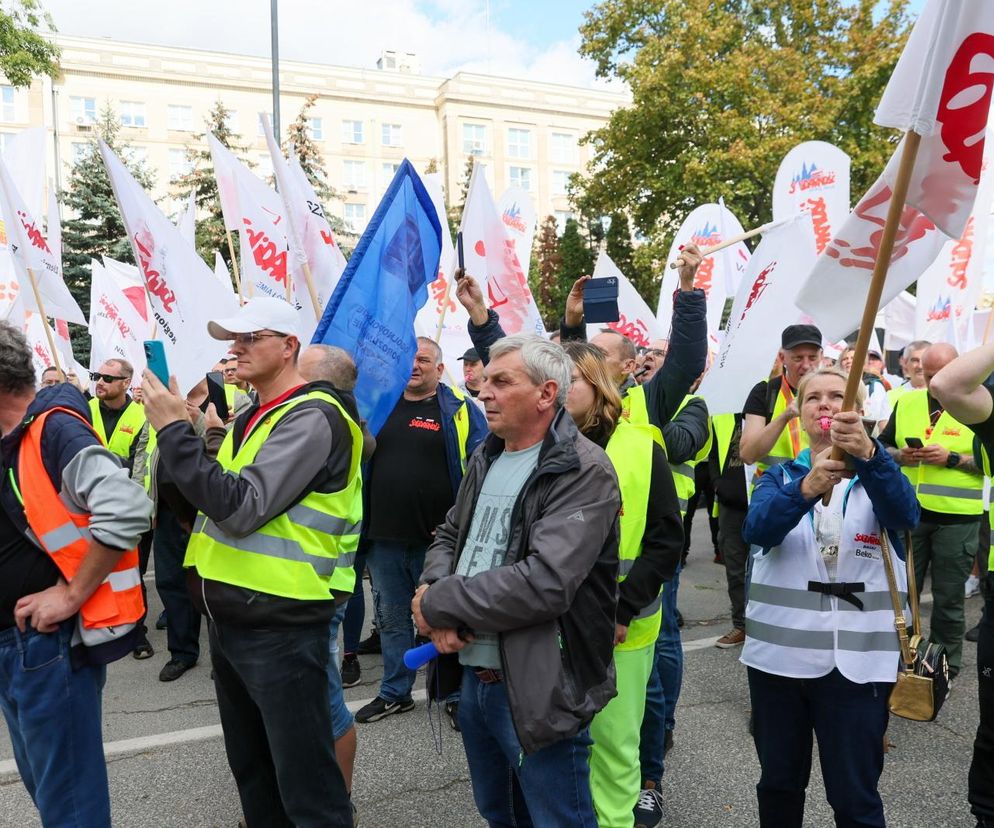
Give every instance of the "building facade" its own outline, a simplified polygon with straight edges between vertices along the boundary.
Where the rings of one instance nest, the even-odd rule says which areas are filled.
[[[422,172],[433,162],[443,176],[447,197],[459,195],[471,155],[486,165],[486,176],[497,198],[508,186],[520,186],[532,195],[538,216],[555,215],[562,224],[570,211],[566,191],[569,175],[584,168],[591,150],[580,142],[585,133],[604,125],[613,110],[628,103],[627,95],[607,91],[465,73],[446,78],[419,75],[416,55],[386,52],[370,70],[286,61],[280,66],[280,105],[283,130],[295,119],[309,94],[317,94],[309,129],[323,155],[328,179],[341,198],[326,208],[361,233],[401,160],[406,157]],[[0,86],[0,149],[7,137],[27,127],[45,127],[49,173],[58,187],[90,138],[100,110],[109,102],[122,126],[122,137],[156,174],[155,198],[168,213],[179,209],[179,193],[169,183],[188,169],[187,148],[194,145],[194,134],[203,131],[206,114],[219,98],[231,112],[230,126],[244,144],[257,174],[268,178],[272,169],[257,113],[272,110],[271,73],[269,59],[87,38],[56,36],[62,50],[60,78],[36,80],[28,90]]]

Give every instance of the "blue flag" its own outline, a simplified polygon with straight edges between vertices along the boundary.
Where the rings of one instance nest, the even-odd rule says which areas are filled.
[[[433,202],[413,166],[405,159],[401,164],[350,259],[316,329],[312,343],[338,346],[349,352],[357,363],[358,377],[355,394],[360,413],[372,434],[378,433],[401,395],[410,377],[417,347],[414,326],[415,315],[427,300],[427,285],[436,278],[441,251],[441,229]]]

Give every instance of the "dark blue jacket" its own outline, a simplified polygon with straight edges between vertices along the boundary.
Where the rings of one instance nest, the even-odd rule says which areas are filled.
[[[742,532],[743,541],[768,550],[781,544],[786,536],[815,505],[819,497],[807,500],[801,492],[801,483],[810,469],[810,449],[804,449],[794,461],[770,468],[761,476],[754,490]],[[846,497],[856,483],[861,484],[869,497],[876,517],[889,534],[895,553],[904,560],[904,547],[901,535],[919,524],[920,507],[913,487],[880,442],[875,440],[876,452],[867,462],[853,457],[856,474],[846,491]],[[785,481],[785,472],[790,482]]]
[[[453,499],[457,495],[463,476],[460,454],[454,417],[459,407],[465,403],[469,418],[469,430],[465,452],[467,459],[488,434],[488,427],[484,415],[468,395],[461,401],[452,388],[440,382],[437,389],[437,397],[442,417],[442,430],[446,452],[446,456],[453,493]]]

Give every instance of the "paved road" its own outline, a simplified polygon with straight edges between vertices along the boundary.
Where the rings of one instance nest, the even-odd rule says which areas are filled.
[[[128,658],[110,667],[105,697],[104,729],[115,823],[120,828],[235,828],[241,812],[223,751],[214,694],[207,666],[199,666],[171,685],[158,682],[156,676],[166,657],[164,633],[152,632],[156,657],[141,663]],[[701,512],[693,531],[694,546],[682,579],[679,605],[684,616],[685,677],[678,709],[674,748],[668,756],[664,787],[667,828],[756,825],[754,788],[759,768],[746,727],[749,703],[744,671],[735,652],[714,649],[713,640],[730,628],[723,568],[712,563],[705,521]],[[430,722],[422,698],[413,712],[358,727],[359,745],[354,792],[364,828],[474,828],[483,824],[474,809],[461,741],[446,723]],[[888,735],[895,746],[888,756],[881,785],[890,826],[973,826],[966,803],[966,780],[977,717],[975,645],[967,644],[965,669],[936,724],[920,724],[894,719]],[[0,737],[0,826],[31,828],[40,824],[13,768],[8,738]],[[362,657],[363,682],[346,693],[354,710],[375,695],[381,670],[378,657]],[[812,776],[806,825],[833,825],[816,763]],[[978,598],[967,601],[969,624],[976,623],[982,607]],[[151,597],[154,618],[160,608],[153,590]],[[440,754],[432,745],[440,733]]]

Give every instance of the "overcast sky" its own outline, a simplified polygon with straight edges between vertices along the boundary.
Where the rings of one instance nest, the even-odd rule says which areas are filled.
[[[491,0],[488,26],[485,0],[279,0],[280,53],[282,58],[374,69],[377,57],[385,48],[418,53],[423,73],[446,76],[464,70],[585,86],[594,83],[593,65],[578,56],[579,28],[591,0]],[[235,53],[268,56],[270,52],[270,0],[41,0],[61,33]]]

